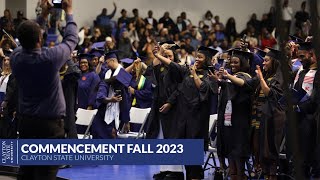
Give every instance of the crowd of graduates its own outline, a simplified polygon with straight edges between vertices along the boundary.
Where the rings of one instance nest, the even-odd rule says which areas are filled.
[[[182,12],[175,24],[167,11],[159,21],[152,17],[152,11],[148,11],[148,17],[142,20],[137,9],[133,9],[134,17],[128,18],[125,9],[121,10],[121,16],[115,24],[112,19],[118,7],[114,3],[114,10],[109,16],[105,8],[94,22],[93,34],[90,36],[90,28],[85,27],[80,29],[78,46],[60,70],[60,76],[66,104],[65,128],[66,138],[76,138],[80,128],[75,126],[77,108],[98,110],[91,127],[92,138],[102,139],[107,138],[117,138],[117,131],[124,133],[130,131],[130,107],[151,108],[146,127],[147,138],[182,139],[203,139],[206,150],[209,142],[209,115],[217,114],[216,146],[221,170],[229,169],[229,174],[232,180],[246,179],[245,170],[245,163],[251,156],[254,161],[254,171],[258,174],[264,174],[266,179],[277,179],[281,143],[288,139],[285,148],[288,162],[294,159],[295,155],[288,141],[292,140],[288,132],[288,125],[292,119],[288,119],[286,115],[289,100],[285,98],[285,90],[288,88],[292,94],[293,109],[297,128],[298,139],[293,140],[301,149],[300,154],[302,160],[298,167],[302,170],[305,178],[320,178],[320,173],[318,128],[320,95],[320,80],[314,46],[309,32],[308,15],[305,11],[305,3],[303,3],[301,12],[297,16],[295,37],[290,35],[284,52],[275,49],[277,41],[273,34],[275,23],[273,10],[268,14],[264,14],[261,23],[253,14],[244,31],[237,34],[234,18],[230,18],[225,27],[219,20],[219,16],[214,17],[209,10],[205,15],[205,19],[196,27],[186,17],[186,13]],[[18,100],[19,90],[15,77],[11,75],[10,55],[17,44],[14,32],[18,27],[11,26],[9,21],[1,19],[1,27],[10,34],[3,34],[1,42],[2,70],[0,81],[0,95],[2,111],[1,134],[2,138],[18,138],[17,130],[19,125],[19,104]],[[64,31],[59,22],[52,20],[53,24],[49,25],[48,17],[61,17],[63,13],[51,9],[46,0],[37,4],[41,7],[37,21],[43,29],[44,34],[56,33],[59,29],[59,34],[64,35]],[[154,175],[154,179],[183,179],[184,175],[181,166],[161,166],[161,172]],[[204,179],[202,166],[185,166],[187,179]],[[56,47],[54,42],[43,39],[44,49]],[[282,66],[288,66],[289,72],[280,71]],[[289,80],[284,81],[284,72],[289,74]],[[20,23],[24,21],[23,15],[19,11]],[[228,168],[224,160],[228,159]],[[287,9],[288,3],[282,8]]]

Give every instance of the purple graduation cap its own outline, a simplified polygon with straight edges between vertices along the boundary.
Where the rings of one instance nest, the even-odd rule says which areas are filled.
[[[256,53],[254,53],[262,59],[265,57],[266,53],[266,52],[258,48],[254,48],[256,49]]]
[[[103,48],[105,44],[105,41],[101,41],[103,42],[98,42],[94,43],[91,47],[92,49],[97,48]]]
[[[126,69],[121,68],[119,72],[116,76],[115,78],[122,84],[126,87],[128,87],[129,86],[132,79],[132,75],[129,73],[124,70]]]
[[[123,58],[125,59],[121,59],[120,62],[127,64],[129,64],[129,65],[133,63],[135,61],[133,59],[127,58]]]
[[[118,59],[117,53],[120,51],[117,50],[112,50],[114,51],[110,51],[106,53],[105,54],[105,60],[113,58]]]
[[[95,56],[93,57],[99,57],[99,58],[105,53],[104,49],[99,48],[95,48],[91,50],[90,53],[91,54]]]

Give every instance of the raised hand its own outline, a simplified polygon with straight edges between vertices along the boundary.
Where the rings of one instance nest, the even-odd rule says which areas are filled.
[[[134,59],[134,63],[137,64],[141,62],[141,59],[138,57],[135,61]]]
[[[155,46],[153,50],[152,51],[154,55],[159,54],[160,50],[160,46]]]
[[[101,64],[105,62],[105,57],[103,56],[102,55],[99,59],[99,63]]]
[[[196,66],[194,65],[190,67],[190,73],[193,75],[197,74],[196,73]]]
[[[256,65],[256,70],[255,71],[257,75],[257,77],[261,80],[263,77],[261,69],[259,65]]]
[[[66,14],[72,14],[72,0],[63,0],[62,3],[62,7],[64,11],[65,9]]]

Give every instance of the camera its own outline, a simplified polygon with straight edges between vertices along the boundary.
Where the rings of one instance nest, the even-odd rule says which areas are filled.
[[[115,96],[121,96],[122,93],[121,90],[115,90]]]
[[[52,5],[53,3],[54,8],[58,8],[61,9],[62,7],[62,0],[52,0]]]

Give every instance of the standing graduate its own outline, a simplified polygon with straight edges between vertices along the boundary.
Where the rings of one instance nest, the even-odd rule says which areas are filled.
[[[90,53],[93,57],[92,58],[90,62],[94,70],[95,70],[99,62],[99,58],[104,55],[105,52],[104,49],[100,48],[95,48],[91,50]]]
[[[309,179],[312,177],[312,179],[320,179],[320,159],[319,126],[320,114],[319,110],[320,84],[320,74],[317,67],[317,59],[315,55],[314,48],[311,42],[303,42],[299,44],[298,57],[300,57],[303,68],[300,69],[297,74],[294,83],[294,89],[299,93],[295,93],[301,97],[294,97],[298,100],[294,107],[297,122],[298,126],[299,147],[302,152],[302,164],[299,165],[302,170],[304,174],[304,178]]]
[[[253,54],[251,53],[234,49],[230,51],[231,55],[231,59],[230,63],[232,75],[222,68],[220,70],[220,74],[223,74],[224,79],[221,80],[219,84],[221,88],[219,100],[218,119],[218,131],[217,144],[218,154],[223,157],[228,157],[231,179],[232,180],[238,180],[247,179],[244,173],[245,167],[245,161],[249,158],[250,146],[250,126],[251,108],[251,96],[252,90],[249,86],[244,86],[245,82],[251,79],[251,76],[249,75],[250,69],[249,61],[252,60]]]
[[[97,103],[98,111],[93,121],[91,130],[92,132],[93,138],[99,139],[116,138],[117,131],[121,127],[123,132],[128,132],[130,128],[129,122],[130,118],[129,114],[131,106],[130,99],[130,95],[128,92],[128,86],[130,85],[132,77],[129,73],[127,73],[123,67],[119,64],[117,56],[116,51],[112,51],[105,54],[106,63],[109,69],[105,75],[105,79],[99,83],[99,86],[96,98]]]
[[[205,148],[207,148],[210,110],[210,96],[215,92],[216,94],[218,89],[217,84],[218,83],[209,77],[209,66],[211,66],[211,59],[218,51],[202,46],[198,49],[195,64],[189,69],[165,58],[156,52],[155,55],[160,61],[168,66],[168,68],[174,72],[174,77],[179,84],[177,89],[168,99],[162,110],[167,111],[171,109],[171,107],[175,107],[174,112],[174,121],[171,122],[174,129],[170,134],[170,138],[187,139],[203,139],[205,142]],[[186,180],[197,179],[203,179],[204,175],[203,170],[201,165],[185,165],[186,173]],[[216,81],[217,77],[211,73],[210,75],[214,76]]]
[[[1,84],[0,89],[2,103],[1,104],[2,112],[1,117],[2,115],[0,134],[1,138],[6,139],[6,138],[13,139],[17,138],[17,120],[16,116],[15,116],[18,104],[18,94],[16,82],[15,78],[11,75],[10,60],[11,51],[4,51],[4,57],[2,61],[2,71],[0,79]]]
[[[7,84],[12,72],[10,65],[10,57],[11,51],[4,50],[4,56],[2,62],[2,70],[0,78],[0,104],[4,100],[6,92]]]
[[[77,134],[76,123],[77,100],[78,82],[81,75],[81,72],[76,63],[75,64],[72,60],[68,60],[66,64],[60,69],[60,77],[66,103],[66,116],[64,120],[64,125],[66,137],[72,139],[78,139]]]
[[[87,109],[93,109],[95,104],[95,97],[96,93],[95,90],[100,80],[99,76],[93,71],[90,61],[91,60],[93,56],[89,54],[80,54],[79,57],[80,58],[79,65],[82,74],[80,79],[78,81],[78,108]]]
[[[256,171],[261,171],[261,167],[264,174],[269,180],[273,180],[277,179],[276,175],[277,171],[277,166],[279,158],[279,153],[280,145],[284,135],[285,117],[285,111],[280,105],[279,101],[283,96],[283,78],[280,69],[281,52],[270,48],[270,50],[266,55],[263,64],[263,72],[261,71],[260,66],[257,66],[257,77],[247,81],[247,85],[251,86],[252,88],[256,89],[253,101],[252,112],[253,140],[253,152],[255,160],[254,167]]]
[[[147,126],[147,138],[167,139],[171,137],[171,132],[178,128],[172,125],[172,121],[174,118],[174,108],[165,110],[169,99],[173,92],[177,89],[178,83],[174,77],[174,72],[169,69],[168,65],[163,63],[158,59],[160,56],[157,56],[153,61],[153,82],[155,86],[153,93],[153,100]],[[152,177],[156,180],[171,179],[184,180],[183,167],[179,165],[161,165],[160,168],[160,172],[156,174]],[[160,43],[160,47],[156,47],[155,49],[158,55],[161,55],[161,57],[165,58],[169,61],[178,63],[179,59],[176,51],[179,47],[172,41],[168,41],[166,42]]]
[[[135,60],[129,59],[121,60],[119,61],[124,61],[126,60],[126,62],[132,64],[126,68],[126,71],[132,74],[133,76],[133,82],[132,86],[129,86],[128,88],[131,95],[132,103],[132,107],[143,108],[150,108],[152,104],[152,90],[153,90],[151,81],[150,81],[144,76],[144,72],[145,72],[147,68],[147,64],[146,66],[139,57]]]

